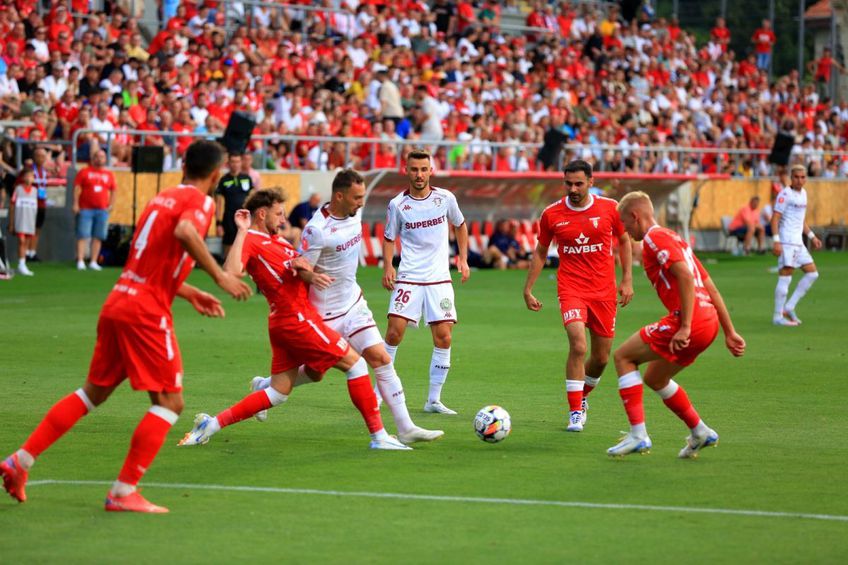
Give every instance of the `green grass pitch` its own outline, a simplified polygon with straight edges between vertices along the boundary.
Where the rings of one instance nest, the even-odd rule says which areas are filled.
[[[178,449],[175,445],[200,410],[215,413],[245,395],[251,376],[268,372],[270,362],[264,298],[255,295],[246,305],[225,300],[225,320],[204,319],[178,298],[174,318],[186,369],[186,409],[146,477],[145,496],[172,509],[164,516],[104,513],[102,499],[122,464],[132,430],[147,408],[147,396],[124,387],[42,456],[30,474],[29,501],[21,506],[4,495],[0,501],[0,562],[124,563],[241,561],[380,563],[483,562],[493,563],[636,562],[681,563],[843,563],[848,549],[848,443],[844,280],[848,279],[848,258],[842,254],[816,254],[822,276],[797,310],[805,323],[799,328],[775,328],[770,323],[775,275],[766,272],[773,258],[721,258],[707,263],[749,348],[743,359],[732,359],[720,338],[697,362],[678,377],[706,421],[721,434],[721,444],[694,461],[676,460],[687,430],[648,390],[645,409],[654,446],[651,454],[614,460],[604,454],[627,426],[611,365],[593,395],[587,428],[581,434],[566,434],[563,371],[567,343],[559,319],[551,270],[542,273],[535,293],[546,305],[540,314],[526,311],[521,295],[525,273],[478,271],[456,292],[460,324],[455,328],[451,372],[442,398],[460,414],[454,418],[423,413],[431,344],[428,330],[409,330],[396,360],[414,420],[424,427],[445,429],[444,439],[408,452],[369,452],[363,423],[348,399],[343,374],[333,370],[321,384],[302,387],[262,425],[253,419],[224,430],[205,447]],[[35,265],[36,277],[0,281],[0,455],[17,448],[53,402],[82,384],[93,345],[98,309],[119,272],[79,273],[64,265]],[[663,311],[641,270],[637,269],[635,302],[619,312],[617,344]],[[474,437],[471,420],[478,409],[490,403],[503,405],[513,417],[513,434],[499,445],[488,445]],[[389,294],[379,287],[380,270],[365,269],[359,277],[382,328]],[[191,278],[206,289],[213,287],[201,272]],[[388,429],[394,429],[389,411],[382,410]],[[73,485],[37,481],[81,481]],[[406,495],[380,498],[367,493]]]

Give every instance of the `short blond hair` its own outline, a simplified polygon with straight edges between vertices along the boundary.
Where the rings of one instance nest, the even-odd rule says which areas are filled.
[[[630,210],[633,206],[640,205],[646,206],[653,213],[653,206],[649,195],[642,191],[634,191],[624,195],[617,206],[619,213],[625,213]]]
[[[806,175],[807,171],[806,166],[805,166],[801,164],[797,164],[792,166],[790,170],[790,174],[795,172],[798,171],[804,172]]]

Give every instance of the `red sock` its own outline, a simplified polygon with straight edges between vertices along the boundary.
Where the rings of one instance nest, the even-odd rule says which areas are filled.
[[[692,405],[683,387],[679,387],[676,393],[663,401],[667,407],[673,411],[690,429],[695,428],[700,420],[699,415]]]
[[[88,413],[88,409],[85,403],[75,391],[54,404],[37,427],[22,446],[22,448],[36,458],[76,424],[76,422]]]
[[[218,414],[217,419],[222,428],[234,424],[251,417],[258,412],[271,407],[271,403],[265,389],[251,393],[236,404]]]
[[[567,398],[569,406],[569,411],[578,411],[582,410],[582,402],[584,394],[583,389],[578,391],[567,391]]]
[[[643,399],[643,386],[640,382],[640,384],[621,389],[619,389],[619,394],[622,400],[630,425],[643,424],[645,421]]]
[[[367,374],[360,377],[347,380],[348,389],[350,397],[353,403],[363,416],[370,433],[374,433],[384,428],[377,403],[377,399],[371,384],[370,379]]]
[[[152,410],[147,412],[137,427],[132,437],[129,451],[117,480],[130,485],[136,486],[153,461],[165,440],[168,432],[178,416],[169,410],[154,406]],[[168,416],[171,421],[164,419]]]
[[[586,383],[584,383],[583,396],[584,398],[588,396],[595,387]]]

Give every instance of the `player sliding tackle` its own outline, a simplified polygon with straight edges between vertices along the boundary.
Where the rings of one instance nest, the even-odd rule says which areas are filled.
[[[105,501],[105,510],[163,513],[169,509],[149,503],[135,488],[151,464],[183,407],[182,384],[183,368],[179,349],[173,329],[171,305],[175,296],[185,298],[202,316],[223,317],[225,312],[217,298],[184,282],[197,262],[226,293],[237,299],[247,299],[251,293],[250,288],[236,277],[221,270],[202,241],[214,215],[214,204],[209,194],[218,184],[224,149],[212,141],[196,141],[188,147],[184,160],[182,185],[160,192],[147,206],[141,216],[126,265],[101,310],[97,328],[97,339],[87,380],[84,385],[55,404],[22,446],[0,464],[5,490],[21,503],[26,500],[25,487],[28,471],[38,457],[86,415],[108,399],[114,390],[128,377],[133,389],[147,391],[152,404],[134,432],[125,462]]]
[[[273,356],[269,387],[253,392],[237,403],[214,417],[201,413],[196,416],[193,429],[178,443],[182,446],[205,444],[220,429],[239,422],[286,401],[294,386],[303,382],[320,379],[324,372],[333,367],[345,372],[351,399],[364,418],[371,436],[370,448],[375,449],[405,450],[411,449],[389,435],[384,429],[370,380],[366,363],[336,331],[326,325],[307,298],[307,283],[326,289],[334,281],[329,275],[313,272],[310,263],[276,232],[285,224],[284,198],[279,192],[265,189],[254,192],[245,202],[245,210],[239,210],[235,217],[238,232],[226,261],[225,271],[241,276],[246,270],[268,301],[271,311],[268,321]],[[307,367],[298,379],[300,365]]]
[[[355,170],[347,169],[338,173],[333,181],[331,200],[316,213],[305,227],[301,241],[301,253],[314,267],[315,271],[331,278],[330,286],[323,285],[325,279],[303,270],[301,274],[321,279],[309,286],[309,299],[328,326],[343,336],[374,370],[378,389],[390,408],[398,430],[398,439],[406,444],[437,439],[443,435],[442,430],[426,430],[415,425],[408,412],[403,387],[394,367],[361,289],[356,280],[362,234],[361,209],[364,203],[366,191],[363,178]],[[251,384],[255,391],[270,386],[271,378],[256,377]],[[259,413],[257,419],[264,420]]]
[[[725,335],[725,344],[734,357],[744,355],[745,341],[735,330],[728,311],[718,290],[706,271],[687,244],[674,232],[657,224],[650,199],[644,192],[633,192],[624,196],[618,206],[620,217],[628,234],[637,241],[643,241],[643,263],[645,272],[668,311],[667,315],[657,322],[644,327],[625,341],[614,353],[614,360],[619,378],[619,390],[631,427],[630,432],[616,445],[606,451],[612,456],[622,456],[636,452],[647,452],[653,446],[645,427],[642,380],[638,366],[648,362],[643,381],[663,399],[667,407],[683,420],[691,432],[678,456],[682,458],[696,458],[701,449],[716,445],[719,435],[706,425],[690,402],[686,393],[672,378],[691,363],[716,339],[719,323]]]

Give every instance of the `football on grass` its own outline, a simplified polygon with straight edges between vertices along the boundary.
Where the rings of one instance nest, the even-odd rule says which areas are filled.
[[[501,407],[496,405],[490,405],[481,409],[474,418],[474,427],[476,435],[481,439],[490,443],[496,443],[501,441],[509,435],[511,430],[511,422],[509,413]]]

